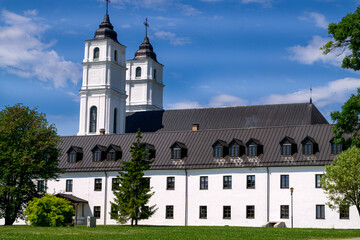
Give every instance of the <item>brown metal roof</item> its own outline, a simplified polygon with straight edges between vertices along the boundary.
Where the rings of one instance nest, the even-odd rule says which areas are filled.
[[[273,127],[220,129],[216,130],[182,131],[171,131],[167,132],[161,131],[153,133],[143,133],[143,141],[154,146],[156,153],[155,160],[152,165],[152,169],[182,169],[244,167],[287,166],[312,166],[329,164],[335,156],[331,154],[331,145],[329,141],[333,138],[332,129],[334,125],[324,124],[316,125],[287,126]],[[91,150],[98,144],[105,146],[113,144],[121,147],[123,151],[122,160],[129,161],[131,157],[130,152],[130,146],[135,140],[136,134],[131,133],[129,134],[121,134],[105,135],[61,137],[62,142],[60,146],[62,153],[59,166],[66,171],[106,171],[119,170],[120,165],[120,161],[108,161],[94,162]],[[212,146],[219,138],[229,144],[234,138],[246,143],[251,139],[257,139],[263,146],[263,154],[255,157],[249,157],[244,155],[239,158],[232,158],[228,156],[223,159],[214,158]],[[182,162],[177,162],[171,159],[171,151],[170,146],[177,141],[187,145],[187,159]],[[298,152],[291,156],[281,156],[279,142],[287,136],[291,138],[297,143]],[[303,155],[301,141],[308,136],[314,139],[315,138],[320,150],[313,155]],[[67,157],[66,153],[71,146],[81,147],[83,150],[83,159],[75,163],[69,163]]]
[[[73,203],[87,203],[89,202],[85,200],[77,197],[73,195],[67,194],[58,193],[58,194],[55,195],[55,196],[66,199]]]
[[[296,103],[294,104],[283,104],[269,105],[247,106],[197,109],[149,111],[141,112],[127,113],[126,122],[126,133],[136,133],[139,127],[142,132],[177,131],[190,131],[194,123],[199,124],[199,130],[215,129],[250,128],[268,127],[271,126],[288,126],[301,125],[324,124],[328,124],[327,121],[315,106],[311,103]]]

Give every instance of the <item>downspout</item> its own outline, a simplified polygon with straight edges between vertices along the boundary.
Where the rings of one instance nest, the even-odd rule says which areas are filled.
[[[189,225],[188,224],[188,173],[186,168],[185,170],[185,226]]]
[[[267,222],[269,222],[269,211],[270,205],[269,207],[270,203],[269,204],[270,200],[270,182],[269,171],[269,167],[266,167],[267,173],[267,188],[266,193],[267,197],[266,195],[267,203],[266,209],[267,211],[266,215],[267,217]]]
[[[105,173],[105,184],[104,199],[104,225],[106,225],[107,213],[107,186],[108,181],[107,177],[108,177],[106,170],[104,173]]]

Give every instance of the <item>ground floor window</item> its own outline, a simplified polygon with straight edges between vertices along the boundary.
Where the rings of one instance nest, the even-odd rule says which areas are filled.
[[[288,219],[289,217],[289,205],[281,205],[280,208],[280,218],[283,219]]]
[[[94,206],[94,217],[98,218],[99,219],[101,215],[101,207],[99,206]]]
[[[325,219],[325,205],[316,205],[316,219]]]
[[[226,219],[231,219],[231,206],[223,206],[223,218]]]
[[[116,217],[118,214],[118,212],[115,206],[113,204],[111,207],[111,214],[110,212],[111,219],[116,219]]]
[[[45,191],[45,181],[43,180],[38,180],[37,183],[37,189],[39,193],[44,193]]]
[[[340,219],[349,219],[349,206],[343,206],[345,207],[340,207]]]
[[[200,206],[200,210],[199,217],[201,219],[206,219],[207,217],[207,206]]]
[[[166,207],[166,219],[173,219],[174,213],[174,207],[173,205],[169,205],[167,206]]]
[[[255,217],[255,206],[251,205],[250,206],[246,206],[246,218],[250,219],[254,219]]]

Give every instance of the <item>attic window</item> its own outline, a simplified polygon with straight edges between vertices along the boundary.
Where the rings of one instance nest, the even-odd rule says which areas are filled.
[[[247,147],[247,155],[251,157],[256,156],[258,156],[262,154],[263,152],[263,147],[261,143],[257,140],[252,138],[252,139],[249,140],[246,145]]]
[[[111,144],[106,150],[106,157],[107,161],[114,161],[118,160],[122,158],[122,150],[120,146],[118,146]]]
[[[242,141],[237,139],[234,139],[230,142],[229,147],[230,157],[238,157],[242,156],[245,152],[245,147]]]
[[[186,145],[180,142],[176,142],[170,147],[171,151],[171,159],[184,159],[182,158],[187,157],[187,149]]]
[[[308,136],[302,141],[303,149],[303,154],[306,155],[312,155],[318,152],[318,145],[314,139]]]
[[[147,155],[146,159],[149,160],[154,159],[155,157],[155,152],[156,154],[155,148],[154,146],[150,144],[146,144],[145,148],[146,150]]]
[[[71,151],[69,154],[69,162],[72,163],[76,162],[76,152],[75,151]]]
[[[342,150],[343,152],[343,144],[339,143],[335,143],[333,138],[330,142],[331,146],[331,154],[339,154]]]
[[[229,146],[228,145],[225,141],[219,140],[218,140],[212,145],[213,149],[213,156],[216,158],[222,158],[228,155],[229,150]]]
[[[96,145],[92,150],[93,154],[93,161],[97,162],[100,161],[104,160],[106,155],[106,147],[100,145]]]
[[[230,147],[230,156],[234,157],[238,157],[239,155],[239,146],[235,145],[234,145]]]
[[[71,163],[76,163],[78,161],[82,160],[82,157],[83,153],[82,148],[73,146],[71,146],[67,152],[68,156],[68,162]]]
[[[94,161],[101,161],[101,151],[99,150],[95,151],[94,152]]]
[[[291,138],[286,136],[280,143],[280,148],[282,157],[283,156],[290,156],[297,152],[297,145],[294,139]]]

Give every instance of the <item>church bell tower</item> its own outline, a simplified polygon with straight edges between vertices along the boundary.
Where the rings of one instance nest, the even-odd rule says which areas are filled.
[[[110,22],[108,11],[108,4],[109,0],[106,0],[106,13],[103,22],[99,25],[99,29],[95,33],[94,39],[85,41],[85,51],[83,63],[83,77],[82,86],[80,91],[80,113],[79,130],[78,135],[87,135],[106,134],[125,133],[126,96],[125,85],[126,66],[125,59],[126,47],[118,42],[117,37],[117,33],[113,30],[113,26]]]

